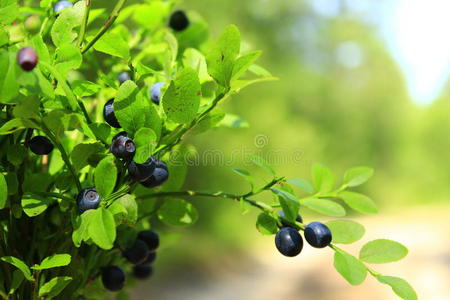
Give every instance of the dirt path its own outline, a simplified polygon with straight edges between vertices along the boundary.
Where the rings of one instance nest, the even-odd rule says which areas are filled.
[[[258,249],[259,256],[255,260],[245,265],[233,262],[214,272],[208,269],[208,274],[179,274],[165,285],[152,286],[150,295],[145,283],[139,286],[131,299],[180,300],[275,300],[279,299],[300,300],[393,300],[400,299],[392,294],[389,287],[380,284],[370,276],[361,286],[352,287],[337,274],[332,265],[332,251],[324,250],[316,250],[306,247],[300,256],[290,259],[276,254],[271,246],[266,249]],[[381,237],[397,240],[408,246],[410,254],[401,262],[384,265],[374,265],[374,269],[384,274],[407,278],[416,289],[421,300],[450,300],[450,206],[431,209],[429,207],[417,208],[399,214],[365,218],[358,220],[365,225],[367,231],[363,240],[354,247],[343,247],[354,254],[365,241]]]

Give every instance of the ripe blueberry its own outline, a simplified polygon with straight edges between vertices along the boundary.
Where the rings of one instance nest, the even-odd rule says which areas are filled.
[[[135,181],[144,181],[148,179],[153,173],[156,167],[156,163],[152,156],[149,159],[142,164],[139,164],[133,161],[128,165],[128,171],[131,178]]]
[[[151,266],[145,265],[138,265],[133,267],[133,275],[137,278],[142,280],[146,279],[152,275],[153,273],[153,269]]]
[[[290,226],[289,223],[286,222],[282,219],[281,218],[281,222],[283,226],[284,227],[288,227]],[[302,223],[303,223],[303,220],[301,216],[299,214],[296,219],[297,222]],[[285,214],[282,210],[278,212],[279,216],[282,218],[285,218]]]
[[[140,264],[143,265],[149,265],[153,263],[156,259],[156,252],[150,252],[148,255],[146,260],[142,263]]]
[[[115,115],[114,110],[114,99],[111,99],[105,103],[103,111],[104,120],[112,127],[117,128],[121,128],[121,127]]]
[[[17,54],[17,62],[20,67],[25,71],[29,72],[35,68],[38,62],[38,57],[34,49],[30,47],[24,47],[19,50]]]
[[[81,213],[85,211],[91,209],[97,209],[101,201],[101,197],[100,196],[97,192],[95,188],[86,188],[88,189],[84,189],[78,194],[77,199],[77,204],[78,208]]]
[[[284,255],[289,257],[293,257],[299,254],[303,247],[303,240],[298,231],[290,227],[284,227],[276,234],[275,238],[275,242],[276,246],[280,253]]]
[[[146,260],[149,253],[149,250],[146,243],[140,239],[136,239],[136,240],[132,246],[124,251],[123,254],[126,259],[131,263],[137,265],[142,263]]]
[[[117,291],[121,290],[124,286],[125,282],[125,274],[123,270],[119,267],[115,266],[108,266],[102,270],[102,281],[105,288],[111,291]]]
[[[164,162],[160,161],[156,161],[156,165],[155,170],[154,170],[152,175],[146,180],[141,182],[142,185],[148,188],[152,188],[160,186],[167,180],[169,176],[169,172],[167,166]]]
[[[53,144],[51,142],[47,137],[43,136],[34,136],[30,141],[26,142],[26,143],[32,152],[38,155],[46,155],[50,153],[54,148]]]
[[[187,17],[185,12],[181,10],[179,10],[172,13],[172,14],[169,21],[169,26],[175,31],[182,31],[186,29],[189,25],[189,20]]]
[[[153,84],[150,90],[150,97],[153,102],[158,105],[159,105],[161,98],[161,89],[164,84],[163,82],[158,82],[154,84]]]
[[[146,230],[144,231],[140,231],[138,234],[138,238],[146,243],[150,251],[155,251],[159,246],[159,234],[152,230]]]
[[[71,2],[64,0],[57,2],[54,7],[54,11],[58,16],[60,13],[60,11],[66,8],[73,6],[73,2],[72,4]]]
[[[130,160],[132,159],[135,153],[136,149],[135,142],[127,136],[126,132],[121,132],[113,137],[112,141],[111,150],[114,156],[125,159]]]
[[[129,73],[127,72],[123,72],[118,75],[118,80],[120,84],[121,84],[128,80],[131,80],[131,77]]]
[[[310,245],[316,248],[323,248],[327,246],[331,243],[332,239],[332,234],[330,230],[325,224],[318,222],[313,222],[309,224],[305,227],[305,229],[304,234],[305,238]]]

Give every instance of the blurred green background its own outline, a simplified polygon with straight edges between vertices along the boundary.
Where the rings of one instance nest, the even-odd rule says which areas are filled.
[[[417,232],[411,225],[426,220],[440,220],[441,213],[450,211],[448,196],[450,192],[450,160],[445,156],[449,145],[450,121],[449,88],[445,87],[426,104],[415,100],[408,88],[408,70],[403,71],[380,31],[381,26],[369,18],[383,18],[383,11],[375,11],[387,3],[393,4],[402,1],[365,1],[366,7],[351,4],[358,1],[334,1],[278,0],[186,0],[178,6],[190,12],[199,12],[209,24],[211,36],[215,38],[227,24],[234,23],[241,29],[245,49],[262,49],[264,54],[259,62],[280,80],[253,86],[234,96],[223,105],[224,110],[239,116],[250,124],[249,128],[233,129],[219,129],[188,139],[196,147],[200,158],[208,152],[221,153],[224,163],[200,160],[199,164],[190,168],[185,188],[245,192],[248,187],[242,179],[230,170],[234,167],[249,169],[262,182],[268,178],[264,173],[249,165],[245,156],[250,153],[259,153],[272,163],[281,176],[309,178],[311,163],[320,162],[331,168],[339,179],[349,167],[365,165],[375,168],[375,177],[360,190],[372,197],[380,207],[380,219],[368,219],[373,234],[384,225],[393,222],[410,234],[411,242],[402,233],[398,237],[415,251],[414,236]],[[276,299],[263,294],[253,297],[221,285],[224,274],[245,274],[257,278],[266,271],[255,271],[256,261],[266,256],[273,261],[278,257],[271,237],[262,237],[255,229],[255,212],[242,216],[238,204],[218,199],[193,199],[200,212],[198,224],[186,229],[162,229],[165,233],[154,280],[137,287],[135,299]],[[334,273],[332,277],[342,289],[348,290],[342,298],[336,293],[334,297],[325,296],[331,287],[326,287],[322,294],[313,294],[290,299],[392,299],[375,292],[375,298],[351,298],[351,288]],[[449,275],[449,246],[444,243],[438,251],[447,258],[444,274]],[[324,258],[316,264],[322,268],[332,268],[332,260]],[[259,289],[259,285],[246,285],[242,281],[239,289]],[[310,221],[316,216],[306,210],[303,217]],[[412,283],[417,285],[429,281],[413,278]],[[430,294],[423,299],[445,299]],[[203,298],[191,291],[202,290]],[[411,259],[408,266],[417,266],[417,262]],[[429,230],[436,228],[441,224],[430,224]],[[392,236],[391,232],[380,232],[385,236]],[[214,282],[215,277],[219,283],[210,285],[205,282]],[[301,259],[294,261],[299,264],[300,273]],[[280,264],[290,264],[284,260]]]

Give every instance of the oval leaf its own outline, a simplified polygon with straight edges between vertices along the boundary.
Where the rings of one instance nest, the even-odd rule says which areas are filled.
[[[177,226],[185,226],[190,225],[196,222],[198,218],[198,213],[195,207],[190,203],[182,199],[175,198],[165,199],[163,204],[158,211],[158,216],[160,220],[168,225]]]
[[[33,266],[32,269],[39,270],[49,269],[59,267],[66,266],[70,264],[71,260],[71,256],[68,254],[56,254],[48,257],[43,260],[40,265]]]
[[[39,297],[41,298],[49,299],[53,298],[63,291],[64,288],[69,284],[72,279],[72,277],[55,277],[50,280],[40,287],[39,292]]]
[[[263,234],[264,235],[269,235],[276,234],[278,230],[277,223],[277,221],[267,213],[261,213],[258,217],[257,219],[256,226],[259,232]]]
[[[34,281],[34,279],[31,275],[31,272],[27,265],[21,260],[15,257],[11,256],[5,256],[1,258],[1,260],[10,264],[14,266],[20,270],[24,275],[26,279],[30,281]]]
[[[23,197],[21,201],[22,208],[26,215],[30,217],[34,217],[42,213],[47,209],[49,204],[52,200],[47,198],[29,193],[23,195]]]
[[[320,164],[314,164],[312,168],[312,178],[313,184],[315,191],[320,192],[328,192],[332,190],[334,186],[334,177],[331,171],[326,167]]]
[[[7,185],[5,177],[1,172],[0,175],[0,209],[3,209],[5,206],[7,201],[8,191]]]
[[[321,214],[328,216],[341,217],[346,215],[346,212],[344,208],[340,205],[339,204],[329,200],[323,199],[308,198],[308,199],[301,200],[301,204]]]
[[[112,248],[116,237],[116,231],[114,218],[112,214],[107,210],[103,208],[99,208],[93,211],[89,221],[88,230],[89,235],[93,242],[103,249],[108,250]]]
[[[95,169],[94,173],[95,185],[97,192],[104,198],[110,195],[114,189],[117,178],[117,169],[112,156],[108,156],[101,160]]]
[[[361,248],[359,257],[364,262],[377,264],[386,263],[397,261],[405,257],[408,253],[408,249],[404,246],[398,242],[386,239],[377,239],[366,244]]]
[[[338,195],[347,205],[353,209],[362,213],[366,213],[371,214],[379,212],[373,200],[366,196],[362,194],[354,192],[344,191],[338,194]]]
[[[352,285],[358,285],[362,283],[365,279],[367,275],[367,270],[364,264],[359,261],[358,259],[353,256],[343,252],[336,251],[334,257],[334,266],[337,271]]]
[[[365,232],[365,228],[360,224],[356,222],[348,220],[336,220],[325,223],[332,232],[332,243],[348,244],[353,243],[361,239]]]
[[[401,298],[405,300],[417,300],[418,298],[416,293],[412,287],[408,282],[401,278],[390,276],[377,276],[377,280],[382,283],[391,286],[392,290]]]
[[[358,168],[353,168],[347,171],[346,172],[344,176],[344,182],[347,186],[352,187],[360,185],[364,183],[371,178],[374,172],[375,171],[371,168],[365,167],[356,167]]]

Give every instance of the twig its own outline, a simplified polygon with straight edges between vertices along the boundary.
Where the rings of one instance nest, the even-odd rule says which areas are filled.
[[[86,6],[84,11],[83,18],[79,33],[78,38],[77,45],[80,49],[81,47],[86,33],[87,25],[89,17],[91,4],[90,0],[86,0]]]

